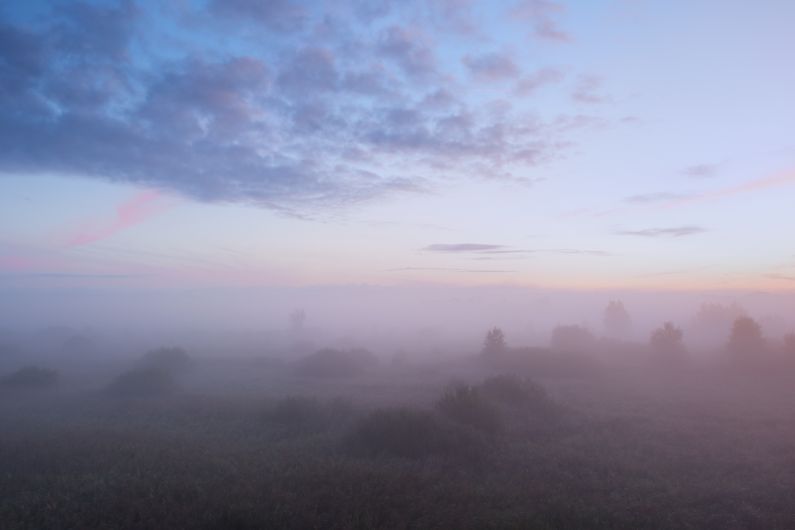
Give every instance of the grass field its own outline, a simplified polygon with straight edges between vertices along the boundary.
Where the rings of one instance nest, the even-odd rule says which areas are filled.
[[[378,367],[350,377],[307,377],[288,364],[235,359],[226,361],[200,360],[192,371],[178,378],[172,391],[134,397],[114,395],[110,382],[124,367],[63,369],[58,385],[46,388],[5,388],[0,395],[0,525],[3,529],[98,528],[481,528],[795,528],[795,387],[789,374],[758,378],[707,370],[652,375],[646,369],[612,367],[572,377],[529,374],[548,394],[548,406],[539,414],[533,398],[502,401],[489,398],[480,382],[505,370],[469,360],[428,366]],[[459,403],[461,415],[450,414],[438,402],[452,380],[469,383],[473,394]],[[492,413],[494,429],[466,419]]]

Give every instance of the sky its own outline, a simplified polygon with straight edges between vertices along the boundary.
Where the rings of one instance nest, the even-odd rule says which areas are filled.
[[[0,290],[219,288],[364,285],[377,286],[513,286],[556,289],[743,290],[779,293],[795,291],[795,104],[795,76],[790,51],[795,49],[795,3],[786,0],[677,2],[642,0],[551,1],[402,0],[306,2],[296,0],[46,1],[3,2],[0,18]]]

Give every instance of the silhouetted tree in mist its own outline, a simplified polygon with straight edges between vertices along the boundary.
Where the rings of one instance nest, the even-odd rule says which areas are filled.
[[[13,387],[17,387],[36,388],[54,386],[58,381],[58,374],[55,370],[43,368],[35,366],[29,366],[20,369],[15,372],[0,379],[0,384]]]
[[[700,332],[716,338],[720,336],[721,340],[729,330],[733,322],[737,319],[746,315],[745,310],[737,304],[725,305],[717,303],[702,303],[693,320],[692,324],[694,329]]]
[[[182,347],[162,347],[148,352],[141,358],[139,365],[144,368],[158,370],[168,372],[174,374],[182,373],[194,367],[194,361]]]
[[[478,387],[462,383],[456,383],[448,386],[435,406],[439,412],[452,420],[490,434],[498,432],[502,427],[498,410],[482,395]]]
[[[760,325],[753,319],[746,316],[735,319],[732,328],[728,344],[728,349],[731,354],[743,357],[761,353],[766,349],[766,343]]]
[[[554,349],[575,352],[582,352],[593,348],[596,339],[589,329],[583,326],[575,325],[562,325],[553,329],[550,342],[550,346]]]
[[[671,363],[677,363],[681,362],[685,359],[686,350],[683,339],[683,331],[670,322],[665,322],[663,326],[653,331],[650,338],[650,346],[655,359],[660,362]]]
[[[604,312],[604,324],[606,332],[610,335],[615,336],[622,336],[628,334],[632,326],[631,319],[622,301],[610,301]]]
[[[500,328],[494,327],[487,332],[482,349],[482,354],[491,356],[503,354],[507,349],[504,333]]]
[[[795,333],[790,333],[785,335],[783,339],[783,347],[784,353],[790,356],[795,356]]]
[[[69,353],[84,353],[92,351],[94,347],[94,343],[93,340],[85,335],[79,334],[73,334],[64,340],[61,346],[62,350]]]
[[[176,391],[176,381],[172,372],[152,367],[146,367],[144,368],[134,369],[123,373],[116,377],[108,386],[107,390],[110,394],[121,397],[153,397],[166,395]]]
[[[378,363],[378,358],[366,349],[358,348],[347,350],[341,350],[330,348],[324,348],[300,360],[297,366],[299,372],[303,375],[326,377],[338,377],[353,376],[374,368]]]
[[[307,317],[306,312],[302,309],[298,309],[294,311],[289,315],[290,328],[293,332],[298,333],[302,332],[304,328],[306,321]]]

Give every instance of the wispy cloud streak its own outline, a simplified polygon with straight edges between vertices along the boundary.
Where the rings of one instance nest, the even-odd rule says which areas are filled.
[[[76,232],[68,237],[65,243],[67,247],[74,247],[91,244],[111,237],[120,232],[143,222],[164,210],[166,206],[159,191],[148,190],[139,193],[118,205],[114,217],[109,219],[101,219],[88,221],[78,228]]]
[[[459,243],[455,244],[431,244],[420,250],[435,252],[446,252],[450,253],[461,252],[485,252],[500,251],[506,247],[503,245],[472,243]]]
[[[617,234],[622,235],[645,237],[680,237],[698,234],[706,231],[705,228],[698,226],[679,226],[681,227],[659,228],[653,228],[637,230],[624,230],[616,232]]]
[[[764,190],[795,185],[795,170],[791,170],[766,177],[755,179],[736,185],[675,200],[665,203],[662,207],[671,208],[696,203],[712,201]]]

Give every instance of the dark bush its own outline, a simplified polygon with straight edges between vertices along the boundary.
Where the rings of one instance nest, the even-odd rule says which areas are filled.
[[[127,397],[140,397],[161,396],[173,392],[176,387],[175,381],[173,376],[170,372],[152,368],[146,368],[128,371],[120,375],[109,385],[108,390],[115,395]]]
[[[153,369],[168,372],[174,374],[181,373],[193,367],[194,362],[184,349],[179,347],[165,347],[150,351],[141,358],[140,365],[145,369]]]
[[[552,408],[553,404],[546,391],[542,386],[528,379],[510,375],[500,375],[486,379],[480,386],[482,394],[491,400],[511,406],[520,407],[524,410],[535,412],[546,412]]]
[[[298,365],[298,371],[303,375],[323,377],[345,377],[359,374],[377,365],[377,359],[372,353],[363,349],[341,350],[326,348],[302,359]]]
[[[54,370],[33,366],[29,366],[20,369],[15,372],[8,375],[1,380],[3,385],[18,387],[37,388],[53,386],[58,382],[58,373]]]
[[[355,449],[370,455],[385,455],[416,459],[437,456],[476,458],[481,456],[483,445],[472,433],[456,427],[430,411],[415,408],[401,407],[375,410],[357,423],[349,440]]]
[[[474,428],[489,434],[493,434],[501,430],[502,425],[498,410],[487,400],[481,394],[478,388],[470,385],[458,383],[449,386],[437,403],[437,410],[447,417],[457,422]]]

